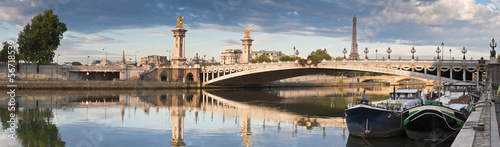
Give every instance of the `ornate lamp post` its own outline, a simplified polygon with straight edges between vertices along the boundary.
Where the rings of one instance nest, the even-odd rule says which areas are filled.
[[[368,52],[369,54],[369,49],[368,51],[367,46],[364,51],[365,55],[365,59],[368,59],[367,54]]]
[[[87,74],[86,72],[87,78],[87,82],[89,78],[89,76],[88,78],[89,74],[89,63],[88,63],[90,56],[87,56]]]
[[[462,47],[464,48],[460,51],[464,54],[463,56],[463,60],[466,60],[465,53],[466,55],[467,51],[465,47]]]
[[[414,54],[416,51],[414,47],[412,47],[411,51],[412,55],[412,59],[414,59]]]
[[[441,45],[443,47],[441,48],[443,51],[442,50],[441,61],[442,61],[444,57],[444,43],[443,41]]]
[[[59,67],[58,58],[60,55],[59,53],[57,56],[57,66],[56,73],[57,77],[56,78],[60,77],[58,75],[58,71]]]
[[[440,58],[439,53],[441,53],[441,50],[438,46],[437,49],[435,51],[437,54],[437,60],[441,59]]]
[[[297,50],[296,49],[295,55],[298,56],[299,55],[299,51]]]
[[[344,56],[344,61],[346,59],[346,55],[347,51],[345,47],[342,52],[343,52]]]
[[[376,60],[378,60],[378,49],[375,50],[376,54]]]
[[[105,47],[101,50],[105,51],[105,65],[107,65],[107,48]]]
[[[450,61],[451,59],[451,55],[452,49],[451,48],[449,49],[450,55]]]
[[[389,46],[387,51],[388,55],[388,59],[390,59],[390,54],[392,51],[390,47]]]
[[[291,54],[295,54],[296,53],[296,49],[294,45],[293,49],[293,53]]]

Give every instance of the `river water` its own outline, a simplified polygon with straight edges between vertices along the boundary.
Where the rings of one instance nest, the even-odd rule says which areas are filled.
[[[11,112],[7,111],[8,105],[7,95],[0,96],[0,114],[2,129],[0,136],[1,146],[68,146],[72,147],[99,146],[203,146],[358,146],[431,146],[431,143],[410,140],[403,136],[394,138],[376,139],[364,139],[350,136],[344,118],[344,108],[356,98],[365,90],[371,100],[387,99],[393,87],[358,87],[354,88],[324,87],[317,88],[225,89],[141,91],[130,90],[124,91],[93,90],[89,91],[17,91],[16,103],[17,111],[13,112],[18,120],[16,129],[17,139],[8,138]],[[431,89],[431,87],[416,87],[424,89]],[[446,143],[440,146],[450,146]]]

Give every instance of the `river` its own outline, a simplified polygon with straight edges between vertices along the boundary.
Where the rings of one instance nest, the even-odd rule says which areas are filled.
[[[16,105],[17,111],[13,112],[18,120],[16,129],[17,139],[8,138],[11,112],[7,111],[8,105],[7,95],[0,96],[0,115],[2,127],[0,134],[1,146],[68,146],[72,147],[89,146],[204,146],[357,146],[366,146],[370,144],[374,146],[431,146],[431,143],[410,140],[403,136],[399,137],[382,139],[364,139],[350,136],[344,118],[344,108],[365,91],[371,100],[387,99],[393,87],[358,87],[354,88],[326,87],[309,88],[276,88],[242,89],[166,90],[139,90],[117,91],[102,90],[82,91],[53,91],[21,90],[16,93]],[[427,90],[433,87],[418,87]],[[449,146],[449,144],[439,144],[443,146]]]

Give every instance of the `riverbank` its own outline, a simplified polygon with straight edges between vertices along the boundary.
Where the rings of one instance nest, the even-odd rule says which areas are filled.
[[[200,88],[198,83],[189,82],[185,83],[181,82],[171,82],[149,81],[16,81],[15,83],[9,85],[17,85],[16,89],[51,89],[74,90],[81,90],[104,89],[146,89],[144,90],[151,89],[179,89]],[[10,87],[7,87],[7,81],[0,81],[0,89],[10,89]]]
[[[199,83],[193,82],[176,82],[154,81],[16,81],[15,83],[9,85],[17,85],[16,89],[42,89],[40,90],[49,89],[72,90],[92,90],[96,89],[109,90],[107,89],[116,90],[126,90],[135,89],[139,90],[158,89],[197,89],[201,88]],[[321,83],[293,82],[277,82],[254,87],[276,88],[283,87],[362,87],[385,86],[400,86],[399,84],[395,85],[391,83],[374,82],[362,83]],[[216,88],[243,88],[245,87],[233,86],[204,86],[203,88],[211,89]],[[7,81],[0,81],[0,89],[10,89],[10,87],[7,87],[8,83]]]

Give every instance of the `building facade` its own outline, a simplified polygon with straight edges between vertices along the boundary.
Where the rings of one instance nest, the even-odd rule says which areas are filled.
[[[221,64],[231,65],[234,64],[242,64],[241,57],[243,53],[241,49],[229,49],[224,52],[222,52],[220,63]],[[282,57],[286,55],[281,52],[282,51],[269,51],[262,50],[258,51],[253,51],[250,55],[251,59],[255,59],[262,55],[267,56],[270,60],[274,61],[278,61],[281,60]]]
[[[141,66],[153,64],[156,66],[161,65],[159,64],[167,63],[167,58],[166,56],[154,55],[149,55],[151,56],[141,58],[140,63],[139,61],[139,66]]]
[[[242,54],[242,53],[241,49],[228,49],[224,52],[222,52],[220,63],[220,64],[224,64],[229,65],[234,64],[241,63],[240,58],[240,57]]]
[[[252,52],[252,54],[251,58],[254,59],[255,59],[262,55],[266,56],[272,61],[277,61],[281,60],[282,57],[286,55],[284,54],[280,51],[271,51],[259,50],[261,51]]]

